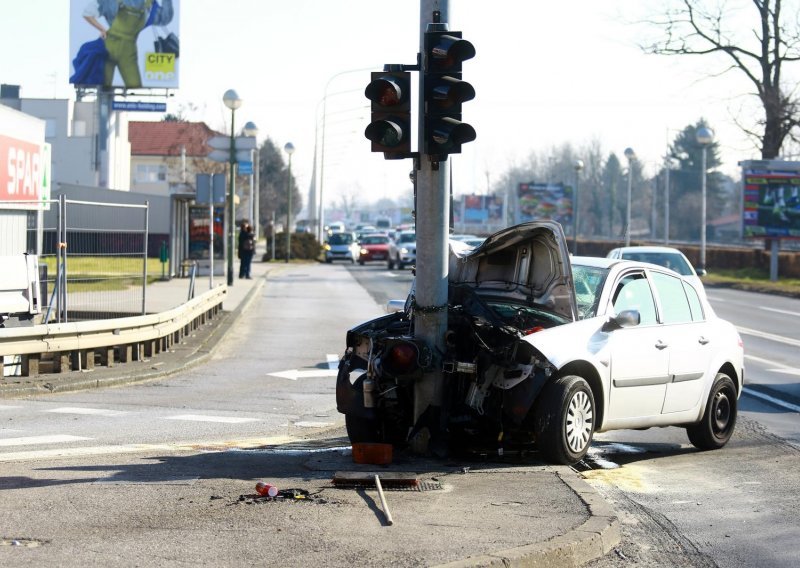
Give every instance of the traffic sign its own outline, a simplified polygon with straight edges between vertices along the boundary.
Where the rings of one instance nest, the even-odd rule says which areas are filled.
[[[206,143],[208,146],[215,150],[229,150],[231,146],[231,139],[227,136],[215,136],[208,139]],[[239,136],[234,138],[234,143],[236,150],[247,150],[247,151],[256,149],[256,138],[251,136]]]
[[[221,162],[225,163],[230,162],[230,153],[229,149],[224,150],[220,150],[212,150],[207,156],[207,158],[213,161]],[[249,161],[251,157],[251,150],[238,150],[235,155],[235,161],[240,162]]]
[[[240,161],[237,166],[237,170],[240,175],[253,175],[253,162],[248,160],[249,161]]]

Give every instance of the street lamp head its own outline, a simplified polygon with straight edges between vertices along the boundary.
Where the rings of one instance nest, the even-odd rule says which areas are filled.
[[[231,88],[224,93],[223,97],[223,101],[226,107],[231,110],[235,110],[239,108],[242,103],[242,99],[238,95],[236,91]]]
[[[636,157],[634,150],[629,147],[624,150],[624,154],[626,158],[627,158],[629,162],[635,159]]]
[[[714,134],[712,130],[704,126],[696,129],[696,139],[698,143],[703,146],[706,146],[712,143],[714,138]]]
[[[575,161],[574,166],[574,167],[577,173],[584,169],[584,162],[579,159]]]
[[[258,129],[256,125],[252,121],[248,121],[243,128],[243,132],[245,136],[252,137],[256,137],[258,134]]]
[[[295,149],[294,145],[290,142],[287,142],[284,147],[284,151],[290,156],[294,153]]]

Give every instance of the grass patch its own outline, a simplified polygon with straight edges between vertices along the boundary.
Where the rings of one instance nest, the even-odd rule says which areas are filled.
[[[118,256],[81,256],[76,255],[67,257],[68,292],[99,292],[125,290],[133,286],[141,287],[143,266],[141,258]],[[159,258],[147,258],[148,284],[161,279],[162,266]],[[52,256],[40,257],[40,263],[47,266],[48,280],[55,280],[57,273],[57,258]],[[48,296],[52,293],[53,285],[48,284]]]
[[[775,282],[770,281],[768,270],[750,267],[739,269],[714,269],[701,279],[705,284],[731,287],[742,290],[779,294],[800,297],[800,279],[788,278],[780,278]]]

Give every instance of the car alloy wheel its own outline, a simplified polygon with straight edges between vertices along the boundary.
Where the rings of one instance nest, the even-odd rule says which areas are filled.
[[[571,465],[581,460],[585,455],[591,443],[595,425],[595,402],[591,388],[584,378],[574,375],[568,375],[551,380],[545,385],[534,405],[534,426],[538,448],[545,457],[553,463]]]
[[[576,391],[569,403],[565,425],[565,433],[567,443],[572,451],[576,453],[582,452],[587,445],[592,435],[593,421],[593,413],[592,404],[587,393],[583,391]]]

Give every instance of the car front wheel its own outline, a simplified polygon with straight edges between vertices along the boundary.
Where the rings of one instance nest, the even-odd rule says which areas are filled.
[[[580,376],[568,375],[554,380],[545,386],[534,407],[536,436],[539,449],[546,458],[554,463],[570,465],[580,461],[588,451],[595,427],[595,401],[589,384]]]
[[[736,388],[731,378],[723,373],[718,373],[708,398],[703,416],[700,422],[686,428],[689,440],[697,448],[703,450],[712,450],[721,448],[728,442],[732,435],[736,424],[738,402]]]

